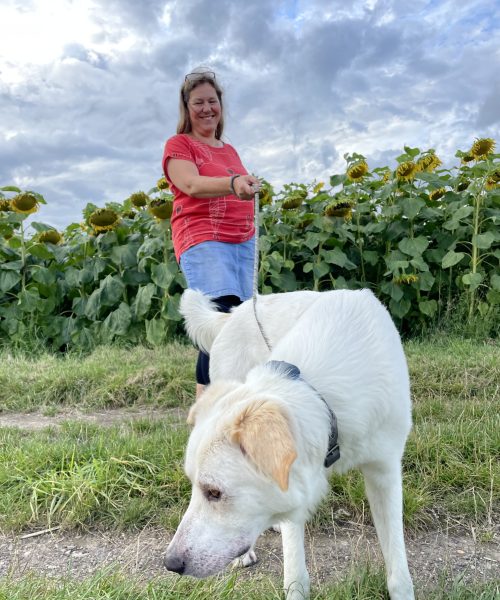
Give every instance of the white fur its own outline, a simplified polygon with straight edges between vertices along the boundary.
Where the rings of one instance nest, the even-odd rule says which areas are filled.
[[[252,548],[259,534],[274,523],[281,523],[284,559],[284,582],[288,600],[308,598],[309,579],[304,556],[304,524],[327,492],[329,471],[323,467],[329,436],[329,413],[321,395],[337,415],[341,459],[331,468],[340,474],[354,467],[361,469],[365,479],[366,490],[386,565],[388,589],[392,600],[412,600],[414,595],[407,564],[402,525],[401,457],[411,425],[411,410],[408,372],[400,338],[387,311],[368,290],[328,292],[300,292],[259,297],[257,302],[258,316],[273,348],[270,354],[255,321],[251,299],[222,317],[199,292],[186,291],[180,304],[191,338],[211,353],[211,383],[190,413],[194,426],[187,447],[185,468],[193,486],[191,502],[166,555],[166,567],[201,578],[215,573]],[[254,459],[234,439],[235,426],[250,407],[267,406],[287,424],[296,455],[287,473],[288,486],[283,490],[261,459]],[[304,380],[291,380],[263,363],[268,360],[283,360],[298,366]],[[262,426],[262,446],[274,434]],[[222,495],[215,501],[206,490],[217,490]]]

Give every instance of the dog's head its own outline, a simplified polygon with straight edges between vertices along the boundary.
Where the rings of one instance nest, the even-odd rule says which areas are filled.
[[[192,484],[192,497],[187,511],[168,549],[165,564],[170,570],[198,577],[204,577],[215,573],[248,550],[263,531],[290,511],[296,501],[289,489],[290,470],[297,456],[290,418],[279,399],[270,394],[255,393],[248,385],[234,382],[216,382],[210,386],[191,409],[188,420],[193,426],[186,453],[185,470]]]

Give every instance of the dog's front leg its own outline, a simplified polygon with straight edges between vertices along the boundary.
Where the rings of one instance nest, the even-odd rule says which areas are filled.
[[[287,521],[281,523],[281,530],[283,547],[284,567],[284,587],[286,594],[286,600],[304,600],[309,598],[309,575],[307,569],[305,560],[304,537],[304,524]]]

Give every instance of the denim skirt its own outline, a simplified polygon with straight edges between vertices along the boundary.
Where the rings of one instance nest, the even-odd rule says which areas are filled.
[[[213,241],[202,242],[186,250],[180,257],[180,266],[185,277],[189,288],[196,289],[213,298],[229,295],[234,295],[244,301],[252,297],[253,289],[253,279],[255,236],[249,240],[238,244]]]

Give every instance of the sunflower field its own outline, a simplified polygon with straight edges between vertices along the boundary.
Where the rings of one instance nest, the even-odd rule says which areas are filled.
[[[445,170],[435,151],[405,147],[394,170],[386,167],[370,169],[366,159],[357,153],[346,155],[346,172],[332,175],[328,183],[288,184],[278,193],[265,181],[261,191],[259,289],[263,294],[304,289],[321,290],[370,287],[388,308],[403,334],[417,334],[440,323],[458,310],[464,327],[475,319],[487,324],[486,335],[497,334],[500,299],[500,155],[495,153],[495,141],[486,137],[475,141],[468,151],[456,151],[457,166]],[[36,220],[27,226],[26,219],[47,202],[40,194],[10,186],[0,188],[0,344],[21,346],[37,342],[57,350],[71,349],[88,350],[99,344],[120,341],[133,344],[144,340],[156,346],[183,332],[177,303],[186,284],[174,257],[169,224],[173,203],[164,177],[147,193],[138,191],[122,202],[107,203],[103,208],[88,203],[81,223],[70,224],[63,233]]]

